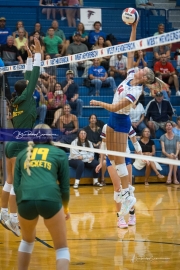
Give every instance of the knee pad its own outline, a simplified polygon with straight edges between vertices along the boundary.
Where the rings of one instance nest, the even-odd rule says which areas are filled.
[[[69,248],[66,247],[66,248],[57,249],[56,252],[56,260],[62,259],[66,259],[66,260],[70,261],[70,257]]]
[[[117,173],[119,177],[123,177],[128,175],[128,171],[125,163],[117,165],[116,166]]]
[[[31,254],[33,250],[34,246],[34,242],[30,243],[27,242],[23,240],[21,240],[21,243],[20,243],[18,251],[21,252],[27,253]]]
[[[16,195],[14,191],[14,186],[12,185],[10,193],[10,195]]]
[[[5,184],[3,188],[3,191],[8,192],[10,192],[12,187],[12,184],[8,184],[6,181]]]

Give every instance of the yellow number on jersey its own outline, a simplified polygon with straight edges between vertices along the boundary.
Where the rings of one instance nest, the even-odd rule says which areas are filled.
[[[31,160],[35,160],[36,158],[36,156],[37,154],[42,155],[41,161],[42,160],[46,160],[47,158],[47,154],[48,156],[49,149],[43,148],[34,148],[33,151],[31,158]]]

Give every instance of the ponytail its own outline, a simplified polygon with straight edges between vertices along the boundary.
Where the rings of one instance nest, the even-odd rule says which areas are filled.
[[[27,152],[27,156],[25,161],[25,165],[27,172],[27,173],[30,177],[31,174],[30,167],[30,160],[32,155],[34,143],[33,141],[29,141],[28,143]]]
[[[163,89],[163,87],[167,88],[166,84],[160,79],[157,77],[155,77],[154,72],[150,69],[149,68],[147,75],[146,74],[147,78],[147,82],[145,83],[145,87],[146,86],[151,89],[152,87],[152,89],[158,91],[156,92],[161,92]]]

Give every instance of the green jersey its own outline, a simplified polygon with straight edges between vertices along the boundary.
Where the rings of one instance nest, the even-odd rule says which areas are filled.
[[[40,67],[36,66],[34,66],[32,71],[26,71],[25,75],[25,79],[30,81],[29,82],[26,88],[19,97],[16,98],[13,104],[14,109],[13,110],[13,127],[16,128],[33,128],[37,115],[36,110],[36,104],[35,100],[33,96],[33,93],[35,89],[40,72]]]
[[[26,165],[25,161],[27,156],[27,148],[20,152],[16,160],[14,175],[14,190],[16,194],[17,205],[22,201],[27,200],[45,200],[49,201],[60,202],[64,207],[66,213],[67,209],[69,200],[69,168],[67,155],[64,152],[64,151],[54,146],[46,144],[37,144],[33,149],[32,155],[30,161],[30,167],[31,175],[29,176],[26,169]]]
[[[48,36],[46,36],[43,40],[45,44],[46,49],[46,53],[49,54],[57,54],[59,53],[58,49],[58,45],[61,44],[63,43],[61,42],[63,42],[61,38],[55,35],[54,34],[53,38],[51,38]]]

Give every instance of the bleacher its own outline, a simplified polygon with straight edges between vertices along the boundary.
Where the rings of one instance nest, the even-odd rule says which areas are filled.
[[[51,24],[51,20],[46,20],[46,15],[41,14],[41,10],[38,6],[40,0],[36,0],[25,2],[20,0],[16,1],[11,0],[9,1],[1,1],[0,6],[1,9],[0,16],[6,17],[7,23],[5,25],[15,31],[16,23],[19,20],[23,20],[25,28],[30,34],[33,31],[35,22],[40,22],[42,26],[42,31],[46,32],[48,28]],[[121,16],[122,10],[128,6],[135,7],[134,0],[127,0],[126,2],[113,0],[110,2],[107,0],[101,0],[94,2],[84,0],[84,7],[97,7],[102,8],[102,30],[107,34],[113,33],[119,42],[128,42],[130,31],[130,27],[125,25],[121,20]],[[99,107],[92,107],[88,104],[92,98],[88,96],[89,89],[83,86],[83,78],[75,78],[75,82],[79,85],[79,90],[80,98],[84,100],[83,117],[78,117],[79,123],[79,127],[81,128],[88,125],[88,116],[93,113],[97,115],[99,119],[107,123],[109,112]],[[165,23],[167,32],[173,30],[171,24],[168,23],[165,16],[154,16],[150,15],[144,18],[142,17],[137,30],[137,40],[154,34],[157,30],[157,25],[160,23]],[[113,93],[112,89],[106,88],[101,89],[100,97],[95,97],[95,99],[99,99],[106,102],[111,102],[113,97]],[[60,27],[64,32],[68,40],[76,28],[69,28],[67,25],[67,21],[61,21],[60,16],[58,11],[57,18],[60,24]],[[172,90],[171,103],[176,111],[176,115],[180,115],[180,97],[175,97],[175,89]],[[64,80],[66,71],[68,69],[68,65],[64,65],[57,68],[57,81],[60,82]],[[163,132],[161,129],[156,132],[156,138],[155,142],[156,148],[156,156],[161,156],[161,151],[159,139]],[[9,77],[8,79],[12,92],[14,84],[18,79],[15,77]],[[152,51],[147,51],[148,62],[148,66],[152,68]],[[133,166],[133,176],[144,176],[144,169],[138,172]],[[85,169],[82,177],[91,178],[92,176],[92,172]],[[168,165],[162,165],[163,169],[162,174],[167,175],[168,171]],[[71,178],[75,178],[75,171],[70,167],[70,174]],[[149,96],[145,96],[145,106],[152,98]],[[175,68],[176,66],[176,61],[171,61]],[[120,82],[120,79],[116,80],[117,86]],[[131,144],[130,142],[130,148],[134,151]],[[151,175],[154,175],[153,171]]]

